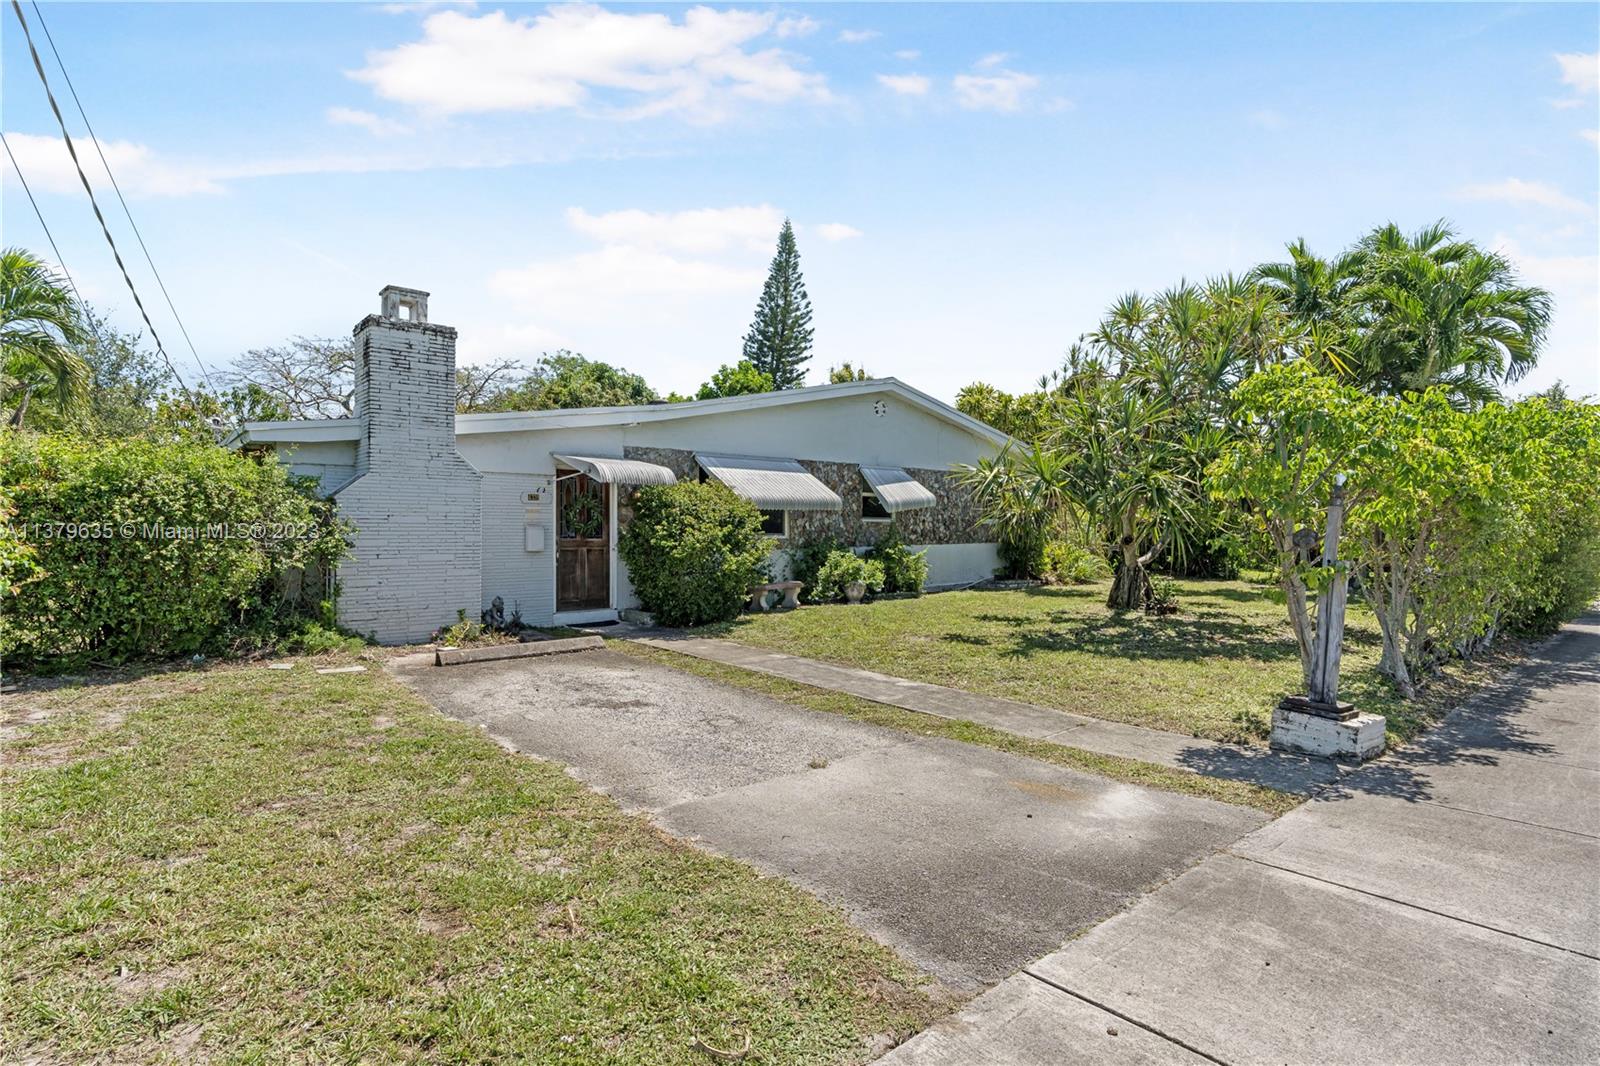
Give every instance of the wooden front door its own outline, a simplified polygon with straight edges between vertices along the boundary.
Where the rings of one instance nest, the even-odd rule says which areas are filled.
[[[610,607],[609,486],[598,482],[583,474],[562,475],[558,483],[556,498],[557,553],[556,607],[559,612]]]

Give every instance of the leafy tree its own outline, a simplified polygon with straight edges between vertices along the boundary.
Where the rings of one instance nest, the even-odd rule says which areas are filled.
[[[513,383],[489,389],[470,410],[476,411],[520,411],[612,406],[628,406],[657,402],[660,398],[641,375],[563,349],[541,357],[527,374]]]
[[[723,397],[754,394],[772,391],[776,387],[771,376],[757,369],[749,359],[742,359],[734,366],[723,365],[712,376],[710,381],[702,384],[695,398],[700,400]]]
[[[27,420],[30,402],[36,397],[50,400],[61,417],[69,416],[83,401],[89,381],[89,369],[74,349],[83,339],[82,318],[66,281],[28,251],[13,246],[0,253],[0,402],[11,409],[9,424],[13,429],[21,428]]]
[[[351,340],[297,336],[284,345],[248,350],[236,360],[232,371],[222,376],[225,383],[230,388],[255,388],[279,401],[290,419],[349,418],[355,414],[354,380],[355,358]]]
[[[1043,388],[1038,391],[1018,394],[1010,394],[984,383],[975,383],[962,388],[957,394],[956,405],[958,410],[1023,442],[1034,442],[1042,438],[1050,427],[1051,410],[1054,396]]]
[[[174,383],[171,373],[156,353],[143,345],[141,334],[120,332],[88,306],[83,312],[83,336],[78,350],[89,371],[87,401],[77,418],[80,428],[92,435],[120,437],[135,436],[150,429],[156,419],[158,404]]]
[[[798,387],[804,383],[805,373],[804,364],[809,360],[813,334],[811,323],[812,311],[800,269],[799,255],[791,223],[786,218],[779,235],[777,251],[772,261],[752,325],[743,342],[743,357],[772,379],[778,390]]]
[[[862,381],[869,380],[870,376],[864,367],[858,369],[853,367],[851,363],[847,361],[836,367],[829,367],[828,378],[830,384],[846,383],[854,381]]]

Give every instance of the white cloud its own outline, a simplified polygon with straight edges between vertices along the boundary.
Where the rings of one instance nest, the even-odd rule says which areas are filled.
[[[534,263],[525,267],[499,271],[491,277],[491,288],[525,308],[549,315],[584,317],[630,305],[640,299],[693,297],[743,289],[751,292],[753,300],[766,273],[760,264],[744,267],[675,256],[662,251],[623,245],[612,245],[571,257]]]
[[[1467,200],[1495,201],[1513,204],[1538,206],[1577,214],[1592,215],[1595,209],[1589,203],[1571,196],[1546,183],[1515,178],[1508,178],[1500,182],[1470,185],[1459,190],[1457,195]]]
[[[101,140],[100,146],[124,194],[136,198],[170,197],[219,193],[223,189],[212,175],[193,165],[161,159],[149,146],[132,142]],[[81,193],[82,186],[64,142],[57,136],[7,132],[7,140],[23,174],[35,191],[75,194]],[[86,174],[98,193],[109,186],[110,181],[97,153],[85,136],[73,139]]]
[[[1009,52],[992,52],[981,57],[973,64],[976,69],[993,69],[1001,66],[1013,56]]]
[[[920,58],[921,52],[915,49],[903,49],[893,53],[896,58],[907,61],[914,61]]]
[[[404,124],[393,120],[384,118],[371,112],[339,106],[327,108],[326,115],[327,122],[337,125],[347,125],[365,129],[374,136],[383,137],[403,135],[410,132],[410,128]]]
[[[1259,108],[1249,113],[1247,119],[1251,124],[1264,129],[1274,131],[1286,128],[1287,120],[1280,111],[1270,108]]]
[[[1593,254],[1535,254],[1511,236],[1497,234],[1490,244],[1511,260],[1524,281],[1549,290],[1554,307],[1546,350],[1532,375],[1518,386],[1518,391],[1534,391],[1562,379],[1575,393],[1600,395],[1600,364],[1595,357],[1595,337],[1600,334],[1600,257]]]
[[[774,30],[775,35],[782,38],[809,36],[819,28],[820,24],[815,20],[807,16],[793,16],[780,19],[775,25]]]
[[[959,105],[968,110],[988,110],[1012,113],[1021,109],[1025,96],[1040,83],[1038,78],[1028,74],[1007,70],[1000,70],[995,73],[986,75],[968,74],[957,75],[952,82]]]
[[[928,77],[917,74],[894,75],[878,74],[877,81],[882,85],[894,92],[901,95],[922,96],[928,93],[931,83]]]
[[[1554,56],[1560,68],[1562,82],[1578,94],[1587,96],[1600,92],[1600,53],[1561,53]]]
[[[749,50],[755,40],[776,30],[776,14],[694,7],[678,21],[659,13],[620,13],[589,4],[553,5],[537,16],[513,19],[498,11],[475,17],[449,10],[426,18],[421,40],[368,54],[366,66],[349,76],[370,85],[379,96],[440,114],[587,108],[624,118],[674,113],[699,121],[719,121],[737,101],[830,100],[824,77],[798,68],[792,55],[775,48]]]
[[[1588,128],[1579,130],[1579,136],[1593,144],[1600,144],[1600,130],[1592,128]]]
[[[819,236],[830,242],[837,242],[862,236],[862,231],[847,224],[834,222],[817,225],[815,229]]]
[[[701,254],[741,248],[768,252],[774,245],[784,217],[776,207],[765,205],[653,213],[635,209],[592,214],[582,208],[569,208],[566,213],[568,224],[577,232],[609,245],[623,245]]]
[[[836,39],[838,43],[851,44],[860,44],[877,38],[882,35],[879,31],[867,29],[869,30],[841,30]]]

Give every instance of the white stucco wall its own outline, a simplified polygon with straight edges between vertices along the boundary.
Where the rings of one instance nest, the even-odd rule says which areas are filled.
[[[497,595],[502,598],[508,618],[513,609],[519,609],[526,625],[550,625],[553,620],[555,596],[555,546],[553,477],[549,475],[490,473],[484,474],[481,488],[484,537],[482,543],[482,607],[486,609]],[[531,523],[541,529],[541,551],[527,551],[525,527]],[[539,495],[538,502],[528,502],[530,493]]]

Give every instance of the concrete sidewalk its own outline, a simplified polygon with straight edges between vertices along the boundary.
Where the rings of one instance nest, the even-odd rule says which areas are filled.
[[[1600,616],[1590,615],[1550,642],[1513,679],[1461,707],[1421,743],[1345,777],[1302,808],[1256,831],[1062,949],[1034,963],[880,1061],[900,1066],[935,1064],[1192,1063],[1413,1064],[1600,1063]]]
[[[1338,778],[1342,769],[1334,762],[1205,740],[900,678],[717,639],[663,634],[628,636],[638,643],[742,668],[934,716],[963,720],[1026,737],[1049,741],[1102,754],[1130,758],[1224,779],[1244,781],[1303,795]]]

